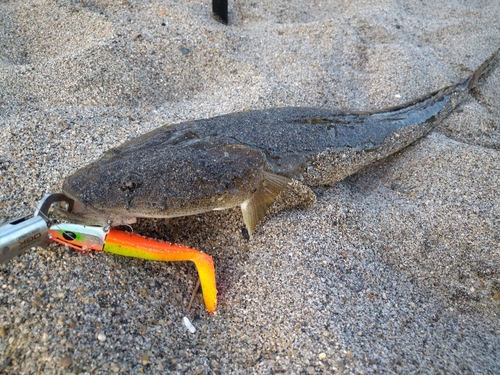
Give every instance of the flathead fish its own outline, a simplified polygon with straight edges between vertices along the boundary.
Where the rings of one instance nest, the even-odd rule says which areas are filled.
[[[76,201],[73,212],[65,214],[73,222],[104,225],[108,222],[117,225],[134,222],[138,217],[155,218],[168,218],[196,214],[240,206],[245,224],[250,235],[280,192],[287,188],[293,179],[307,186],[329,186],[356,172],[367,165],[394,153],[409,145],[426,134],[459,105],[478,81],[492,66],[498,54],[498,50],[463,82],[442,89],[400,106],[377,111],[363,112],[294,107],[289,107],[233,113],[211,118],[164,126],[108,151],[103,157],[66,178],[63,185],[63,192]]]

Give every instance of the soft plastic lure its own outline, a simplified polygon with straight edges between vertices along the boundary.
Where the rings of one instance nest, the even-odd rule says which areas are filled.
[[[67,223],[63,223],[52,226],[49,231],[51,240],[80,251],[103,251],[125,256],[158,261],[191,261],[195,263],[199,277],[206,308],[211,313],[215,312],[217,301],[215,271],[212,258],[210,255],[186,246],[159,241],[128,232],[111,229]]]

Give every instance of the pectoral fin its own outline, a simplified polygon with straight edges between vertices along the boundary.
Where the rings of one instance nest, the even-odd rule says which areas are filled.
[[[264,172],[264,179],[257,191],[247,200],[241,204],[241,207],[244,221],[251,239],[254,230],[259,221],[263,219],[267,212],[267,211],[279,193],[283,190],[287,188],[291,180],[285,177],[275,174],[267,172]]]

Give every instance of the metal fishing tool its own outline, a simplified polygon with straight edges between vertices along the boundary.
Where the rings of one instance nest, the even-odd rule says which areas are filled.
[[[72,209],[74,201],[63,194],[55,193],[57,194],[46,194],[39,203],[34,213],[14,220],[0,226],[0,263],[4,263],[16,256],[21,254],[30,248],[39,246],[46,247],[50,242],[48,236],[51,223],[48,217],[48,212],[53,203],[60,202],[66,202],[68,211]]]

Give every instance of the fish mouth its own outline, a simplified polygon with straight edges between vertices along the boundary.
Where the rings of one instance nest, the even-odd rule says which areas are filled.
[[[59,219],[73,223],[91,226],[115,226],[132,224],[136,222],[136,217],[123,215],[118,213],[115,213],[98,209],[89,204],[85,204],[75,199],[66,193],[65,194],[70,198],[74,200],[73,208],[70,212],[60,207],[55,207],[54,212]]]

